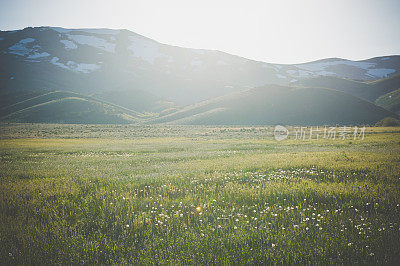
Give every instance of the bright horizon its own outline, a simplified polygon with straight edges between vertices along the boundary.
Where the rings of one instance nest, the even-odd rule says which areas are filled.
[[[31,1],[15,0],[2,0],[0,4],[0,30],[13,30],[27,27],[50,26],[69,28],[104,28],[127,29],[162,43],[183,47],[217,50],[255,60],[273,63],[291,64],[308,62],[320,59],[336,57],[353,60],[362,60],[378,56],[400,54],[400,2],[395,0],[314,1],[248,1],[244,3],[235,1],[193,1],[173,0],[168,2],[151,0],[145,1],[129,1],[119,0],[111,2],[103,0],[97,1],[80,1],[74,0],[62,2],[46,0]]]

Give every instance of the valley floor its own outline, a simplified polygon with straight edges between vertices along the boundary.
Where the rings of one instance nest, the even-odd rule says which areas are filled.
[[[0,124],[0,264],[211,264],[337,264],[394,264],[400,262],[400,128],[367,128],[365,138],[295,140],[292,136],[279,142],[272,137],[273,127],[212,127],[176,126],[8,124]]]

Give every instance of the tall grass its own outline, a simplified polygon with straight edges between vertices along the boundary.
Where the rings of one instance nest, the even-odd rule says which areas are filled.
[[[221,129],[202,127],[177,127],[175,133],[162,137],[163,132],[174,130],[173,127],[153,127],[140,134],[129,127],[121,126],[118,134],[93,140],[91,133],[81,132],[79,138],[65,138],[64,130],[54,134],[52,126],[42,126],[49,130],[46,138],[3,138],[0,143],[0,264],[276,264],[382,264],[394,264],[400,262],[400,154],[399,133],[393,130],[371,128],[364,141],[290,141],[275,142],[267,133],[268,129],[244,130],[240,128]],[[27,129],[23,129],[23,137],[33,133]],[[92,130],[103,130],[102,125]]]

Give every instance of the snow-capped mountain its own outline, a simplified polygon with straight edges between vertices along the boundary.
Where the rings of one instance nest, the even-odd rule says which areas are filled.
[[[400,73],[400,56],[388,56],[359,61],[353,61],[335,58],[300,64],[291,65],[273,64],[255,61],[217,51],[183,48],[162,44],[128,30],[96,29],[68,29],[52,27],[37,27],[14,31],[0,31],[0,90],[22,89],[27,90],[46,89],[75,91],[81,93],[97,95],[106,99],[111,93],[133,91],[151,95],[162,100],[170,100],[179,105],[191,104],[198,101],[257,86],[268,84],[286,85],[305,78],[320,76],[332,76],[360,80],[373,80]]]

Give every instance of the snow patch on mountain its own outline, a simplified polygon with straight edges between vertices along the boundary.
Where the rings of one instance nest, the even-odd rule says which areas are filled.
[[[374,67],[375,65],[374,63],[362,62],[358,62],[343,60],[338,60],[336,61],[332,61],[318,62],[308,63],[296,65],[295,66],[301,69],[311,71],[320,71],[331,66],[335,66],[342,65],[352,66],[366,70],[371,67]]]
[[[57,57],[53,57],[50,61],[50,63],[59,67],[65,69],[75,72],[79,73],[83,73],[87,74],[97,70],[101,68],[99,65],[94,64],[78,63],[71,61],[69,61],[65,64],[59,62],[59,58]]]
[[[50,63],[59,67],[66,69],[67,69],[69,68],[65,65],[59,62],[58,63],[59,59],[58,57],[53,57],[50,61]]]
[[[170,58],[170,57],[166,55],[159,52],[159,47],[157,43],[146,39],[144,38],[139,38],[135,36],[131,36],[130,38],[131,44],[128,48],[132,53],[133,56],[141,59],[148,62],[148,63],[153,64],[157,58]]]
[[[289,70],[287,70],[286,73],[288,73],[290,76],[295,77],[299,77],[301,78],[306,77],[313,76],[313,73],[309,71],[307,71],[300,69],[295,70],[291,69]]]
[[[394,73],[397,70],[392,69],[388,69],[380,68],[381,69],[377,68],[379,69],[368,69],[367,74],[368,74],[374,77],[378,77],[383,78],[381,77],[386,77],[390,74]]]
[[[396,70],[392,69],[380,68],[376,68],[377,64],[375,63],[358,61],[340,60],[334,61],[329,61],[309,63],[295,65],[297,68],[314,72],[311,74],[318,75],[334,76],[338,74],[331,71],[326,71],[326,69],[332,66],[339,66],[341,65],[354,67],[362,70],[366,71],[366,75],[376,78],[382,78],[387,76],[390,74],[395,72]]]
[[[91,46],[108,52],[113,53],[115,52],[115,44],[107,42],[106,40],[95,36],[81,35],[71,34],[67,34],[68,38],[72,40],[77,43]]]
[[[31,60],[26,60],[26,61],[33,62],[39,62],[41,61],[32,60],[30,59],[36,59],[50,56],[50,54],[46,52],[39,52],[40,48],[42,48],[38,45],[35,45],[31,48],[26,46],[35,41],[35,39],[31,38],[26,38],[21,40],[17,43],[10,47],[9,48],[10,52],[8,53],[14,54],[25,57]]]
[[[35,39],[31,38],[26,38],[19,41],[19,42],[10,47],[9,46],[10,53],[22,56],[24,56],[30,53],[32,50],[31,48],[27,48],[26,45],[27,44],[35,41]]]
[[[325,70],[321,71],[314,72],[315,75],[326,76],[336,76],[337,74],[333,72],[327,71],[323,71]]]
[[[70,61],[68,61],[67,64],[74,72],[89,73],[93,72],[94,71],[99,70],[101,67],[99,65],[93,64],[77,63]]]
[[[60,42],[64,44],[65,49],[69,50],[76,49],[77,47],[77,45],[73,42],[69,40],[60,40]]]
[[[50,56],[50,54],[46,52],[38,53],[40,52],[34,52],[34,53],[28,56],[27,58],[30,59],[35,59],[39,58],[46,57]]]
[[[298,70],[298,76],[301,77],[307,77],[312,75],[313,74],[307,71],[302,70]]]

